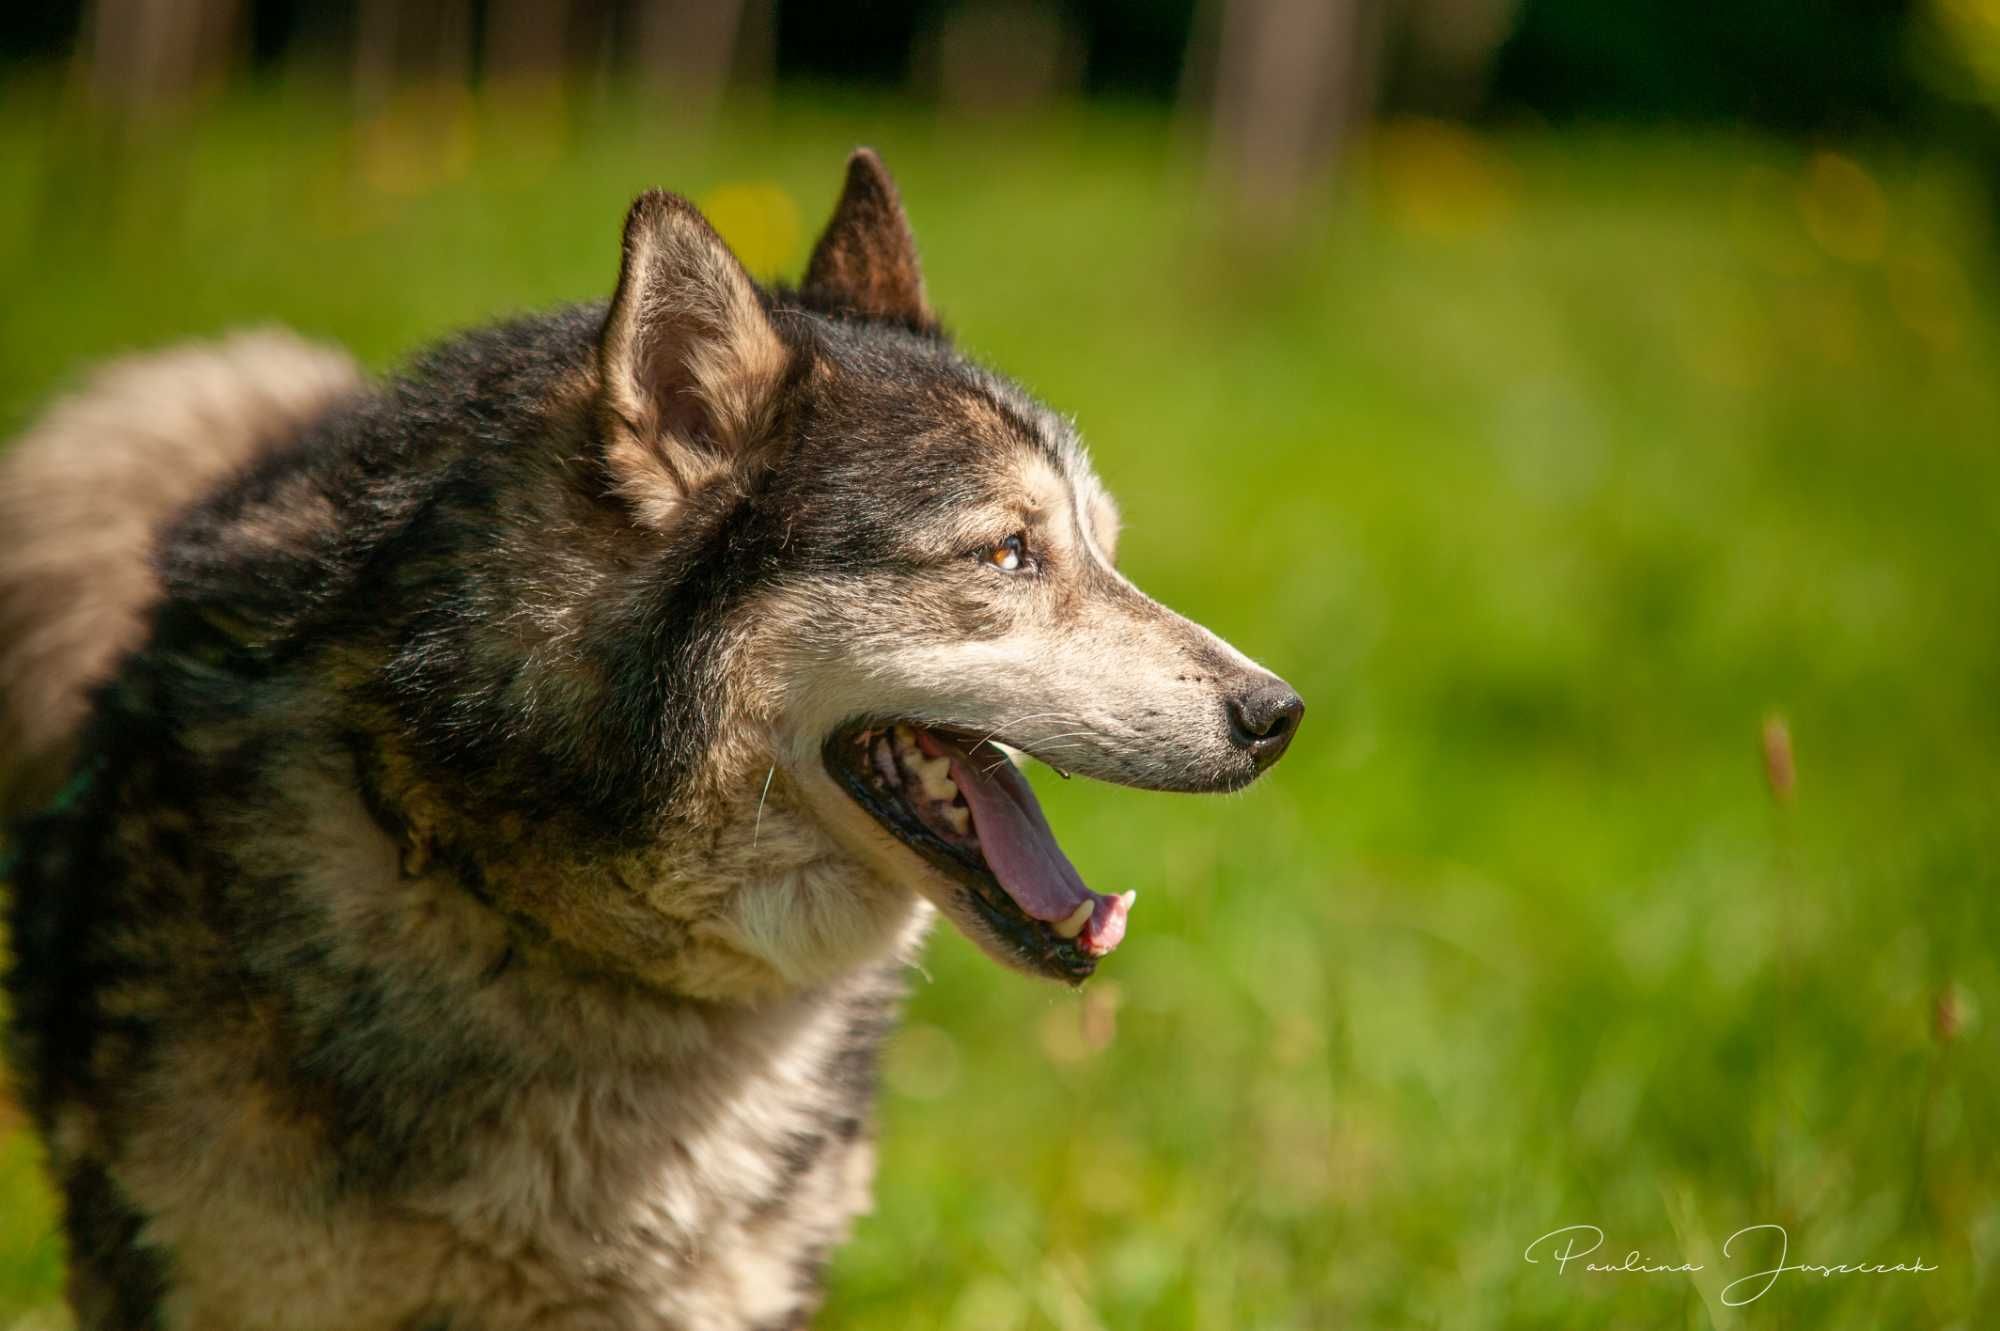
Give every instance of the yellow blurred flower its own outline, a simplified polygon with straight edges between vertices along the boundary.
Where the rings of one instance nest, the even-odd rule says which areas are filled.
[[[1889,207],[1886,198],[1872,176],[1857,161],[1839,154],[1822,151],[1811,157],[1799,195],[1800,209],[1808,232],[1823,251],[1836,258],[1854,262],[1873,262],[1881,257],[1887,238]]]
[[[1504,222],[1513,211],[1516,193],[1512,170],[1483,137],[1460,126],[1423,118],[1404,118],[1387,123],[1374,133],[1369,146],[1369,159],[1383,208],[1396,223],[1410,230],[1444,235],[1476,232]]]
[[[764,279],[785,271],[794,261],[801,237],[800,212],[794,200],[782,187],[770,182],[731,182],[715,187],[696,202],[752,275]]]

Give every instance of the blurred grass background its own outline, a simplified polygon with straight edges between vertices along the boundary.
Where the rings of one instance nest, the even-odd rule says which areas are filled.
[[[1257,238],[1221,223],[1199,148],[1179,121],[1138,105],[955,117],[836,89],[790,89],[732,105],[699,137],[612,92],[556,127],[473,97],[361,125],[308,87],[239,88],[201,111],[150,171],[145,158],[103,190],[64,101],[47,83],[0,83],[0,428],[16,431],[80,366],[113,353],[270,320],[348,344],[378,368],[452,328],[610,289],[626,203],[642,187],[678,187],[707,208],[753,269],[794,275],[829,205],[845,152],[874,143],[897,173],[923,248],[932,295],[965,346],[1077,416],[1128,519],[1121,563],[1140,583],[1286,674],[1309,700],[1305,733],[1273,777],[1240,798],[1200,800],[1041,780],[1051,817],[1088,880],[1141,895],[1129,941],[1080,995],[1000,972],[947,930],[914,978],[908,1021],[888,1058],[877,1209],[836,1261],[826,1327],[1886,1327],[2000,1326],[2000,1061],[1981,1009],[2000,994],[2000,321],[1982,185],[1956,158],[1895,143],[1817,149],[1738,133],[1491,129],[1389,119],[1353,148],[1339,205]],[[19,1115],[0,1107],[0,1326],[59,1324],[60,1248]],[[1793,1261],[1915,1261],[1936,1273],[1823,1280],[1795,1275],[1741,1309],[1721,1306],[1726,1279],[1758,1269],[1714,1251],[1744,1225],[1790,1229]],[[1722,1277],[1556,1274],[1521,1251],[1547,1230],[1593,1222],[1608,1232],[1602,1260],[1703,1261]],[[1796,784],[1773,783],[1766,745],[1795,754]]]

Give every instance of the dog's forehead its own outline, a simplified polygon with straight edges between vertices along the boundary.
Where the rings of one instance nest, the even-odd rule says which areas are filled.
[[[1013,381],[959,355],[946,344],[891,329],[869,330],[866,337],[842,328],[843,335],[821,341],[822,354],[831,353],[826,373],[816,378],[821,395],[817,415],[828,426],[850,462],[878,466],[895,453],[920,474],[947,468],[968,482],[982,475],[1017,487],[1026,475],[1048,478],[1070,495],[1090,495],[1100,490],[1074,422],[1047,407]]]
[[[1066,545],[1081,535],[1086,544],[1106,549],[1115,537],[1115,517],[1073,421],[1051,410],[1005,379],[983,373],[956,407],[962,422],[958,431],[974,452],[970,469],[988,478],[978,506],[995,518],[1002,511],[1031,524]]]
[[[1089,469],[1075,426],[1007,379],[984,370],[972,370],[958,404],[972,436],[988,444],[994,453],[1013,466],[1041,464],[1068,483],[1074,475]]]
[[[1115,507],[1094,469],[1075,421],[1047,407],[1004,378],[987,374],[983,387],[999,405],[1019,440],[1009,461],[1015,478],[1040,494],[1043,506],[1071,514],[1079,526],[1087,528],[1107,543],[1116,532]]]

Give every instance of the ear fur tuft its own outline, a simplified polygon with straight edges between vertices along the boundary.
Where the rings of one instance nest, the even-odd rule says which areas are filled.
[[[789,355],[754,284],[726,244],[694,206],[678,195],[652,190],[636,200],[625,221],[622,269],[599,346],[602,420],[607,436],[606,463],[617,487],[643,519],[664,526],[689,493],[725,470],[761,436],[788,370]]]
[[[821,305],[871,318],[897,321],[921,332],[935,330],[935,319],[925,298],[916,245],[893,182],[877,154],[863,146],[850,155],[843,192],[811,258],[801,292],[809,299]]]

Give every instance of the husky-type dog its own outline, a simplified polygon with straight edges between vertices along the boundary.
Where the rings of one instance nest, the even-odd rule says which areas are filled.
[[[1121,941],[1133,900],[1087,889],[1057,845],[1009,750],[1085,776],[1167,791],[1229,791],[1251,782],[1287,748],[1303,708],[1281,680],[1147,597],[1115,569],[1118,518],[1069,422],[955,351],[931,314],[902,207],[878,160],[861,151],[797,290],[763,290],[687,201],[649,192],[630,210],[612,299],[451,339],[388,383],[369,384],[339,355],[268,333],[116,367],[30,432],[0,467],[0,649],[14,801],[43,801],[11,841],[12,1063],[65,1206],[74,1308],[84,1328],[739,1328],[801,1326],[817,1305],[823,1264],[868,1198],[875,1061],[933,906],[1006,966],[1078,983]]]

